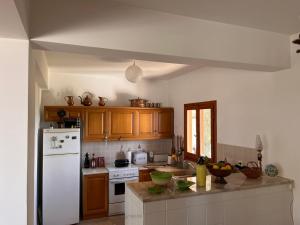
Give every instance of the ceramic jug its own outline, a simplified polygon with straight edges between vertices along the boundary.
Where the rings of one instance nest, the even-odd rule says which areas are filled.
[[[97,97],[99,98],[99,102],[98,105],[101,106],[105,106],[105,105],[108,100],[107,98],[103,97]]]
[[[73,106],[74,104],[74,97],[72,96],[65,96],[64,98],[68,105],[69,106]]]

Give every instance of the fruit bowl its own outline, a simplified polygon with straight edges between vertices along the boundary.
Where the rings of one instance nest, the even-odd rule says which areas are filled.
[[[151,178],[153,183],[157,185],[165,185],[169,183],[172,177],[172,173],[159,171],[154,171],[150,173]]]
[[[207,167],[209,171],[212,175],[216,177],[215,182],[216,183],[225,184],[227,183],[225,179],[223,178],[229,176],[232,172],[232,167],[229,163],[223,164],[218,163],[216,164],[209,164]]]

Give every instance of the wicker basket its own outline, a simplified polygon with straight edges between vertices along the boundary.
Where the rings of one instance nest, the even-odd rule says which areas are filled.
[[[247,163],[247,167],[245,167],[239,170],[246,176],[246,177],[251,179],[255,179],[259,178],[262,174],[261,168],[260,168],[256,162],[252,161]]]

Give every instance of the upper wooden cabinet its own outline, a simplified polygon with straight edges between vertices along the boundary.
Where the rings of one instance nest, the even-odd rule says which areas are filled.
[[[139,136],[142,138],[152,138],[156,136],[156,125],[155,114],[156,114],[154,110],[139,110],[138,129]]]
[[[44,111],[44,120],[50,122],[55,122],[59,121],[59,118],[57,114],[58,111],[63,110],[66,112],[66,118],[81,118],[81,120],[83,120],[84,114],[84,108],[83,108],[79,106],[74,106],[70,107],[64,106],[45,106]]]
[[[158,136],[163,137],[172,137],[174,128],[172,127],[174,126],[173,109],[160,109],[156,111],[157,118],[156,125],[157,123],[157,127],[156,132]]]
[[[120,139],[118,140],[132,138],[138,136],[137,129],[137,124],[138,114],[136,110],[130,109],[109,109],[107,110],[108,116],[108,135],[110,139]]]
[[[84,129],[84,140],[87,141],[92,141],[103,140],[107,134],[106,127],[106,110],[104,109],[88,109],[85,111],[85,115],[83,123]]]
[[[138,140],[149,139],[172,138],[174,127],[173,125],[174,121],[173,116],[174,112],[172,108],[147,108],[125,107],[82,107],[78,106],[68,107],[69,106],[62,107],[46,106],[44,111],[45,121],[58,121],[57,111],[64,109],[67,113],[68,117],[81,117],[84,132],[83,137],[85,141],[104,141],[106,137],[110,140]]]
[[[162,109],[164,108],[160,109],[140,109],[139,112],[139,132],[138,132],[140,137],[144,139],[159,138],[171,138],[173,135],[173,109],[168,108]]]

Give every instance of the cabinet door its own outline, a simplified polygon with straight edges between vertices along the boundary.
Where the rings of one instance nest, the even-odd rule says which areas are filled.
[[[66,110],[67,112],[67,116],[70,118],[79,118],[83,119],[83,114],[82,110],[74,109],[68,109]]]
[[[151,138],[155,137],[155,111],[153,110],[139,110],[139,137],[142,138]]]
[[[106,135],[106,125],[105,127],[106,121],[106,114],[105,109],[90,109],[85,112],[84,127],[84,140],[87,141],[100,141],[104,139]]]
[[[44,110],[44,121],[51,122],[56,122],[60,120],[57,114],[57,112],[61,110],[65,110],[62,106],[61,108],[55,107],[45,107]]]
[[[174,130],[173,126],[174,122],[173,117],[173,110],[171,109],[159,109],[161,110],[157,110],[156,115],[156,132],[157,136],[166,138],[170,138],[173,136]]]
[[[109,138],[112,139],[120,139],[118,140],[127,139],[131,139],[137,136],[137,122],[138,117],[137,116],[138,112],[136,110],[124,109],[110,109],[108,113],[109,117],[108,122],[108,126]]]
[[[79,118],[83,119],[83,112],[81,108],[79,107],[59,107],[45,106],[44,111],[44,120],[47,121],[52,122],[56,122],[60,120],[60,119],[57,114],[58,111],[63,110],[67,113],[66,114],[65,118]]]
[[[151,170],[147,169],[143,170],[140,170],[139,173],[139,182],[151,181],[152,180],[150,174]]]
[[[106,174],[97,174],[95,175],[88,175],[84,176],[83,181],[83,217],[84,219],[100,217],[107,216],[108,210],[108,175]]]

